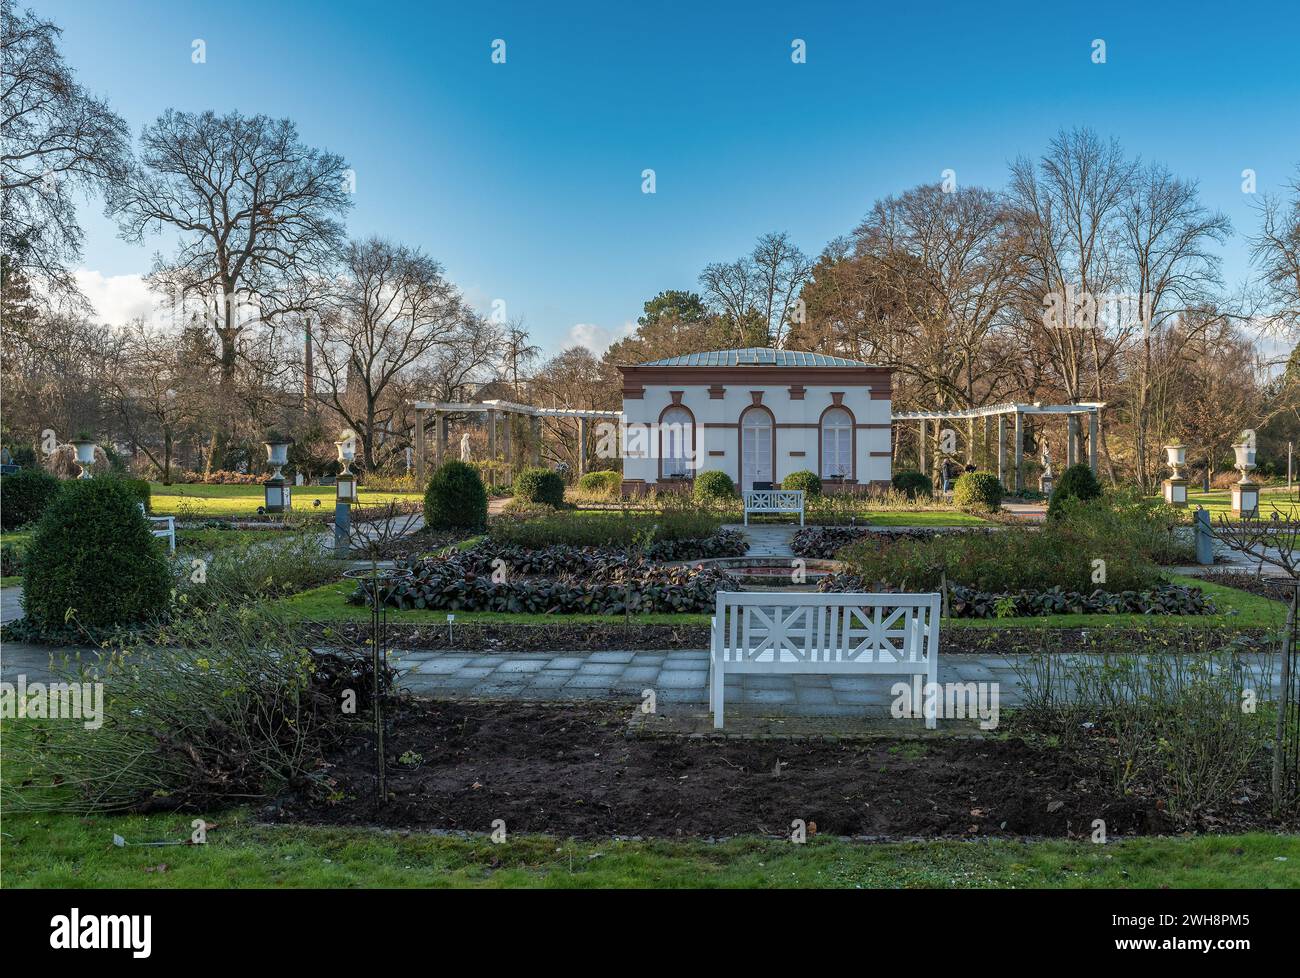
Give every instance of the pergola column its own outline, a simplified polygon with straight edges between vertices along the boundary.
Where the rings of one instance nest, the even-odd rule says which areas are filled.
[[[999,414],[996,419],[997,430],[996,443],[996,470],[999,481],[1005,488],[1007,484],[1006,475],[1007,442],[1006,433],[1006,420],[1005,415]]]
[[[1014,457],[1013,472],[1014,484],[1012,491],[1017,493],[1023,490],[1023,465],[1024,427],[1023,414],[1016,409],[1014,419]]]
[[[435,466],[440,467],[445,462],[446,441],[446,416],[444,412],[438,410],[435,414]]]
[[[489,409],[487,413],[488,427],[488,455],[490,460],[497,461],[497,413],[495,409]]]
[[[579,478],[587,472],[587,437],[588,419],[584,416],[578,419],[579,432],[578,437],[578,472]]]
[[[415,408],[415,422],[413,434],[417,479],[420,486],[425,485],[426,465],[426,449],[424,435],[424,414],[421,409]]]
[[[1096,475],[1098,467],[1097,457],[1099,412],[1095,409],[1088,412],[1088,445],[1089,465],[1094,475]]]
[[[1080,428],[1077,415],[1070,413],[1067,417],[1067,468],[1078,463]]]
[[[923,419],[918,422],[918,470],[922,473],[928,475],[927,458],[928,422]]]
[[[966,464],[974,464],[975,458],[975,450],[974,446],[975,432],[975,420],[973,416],[967,419],[966,458]]]
[[[540,466],[541,462],[541,441],[542,435],[541,418],[535,415],[530,418],[532,438],[532,462],[535,467]]]

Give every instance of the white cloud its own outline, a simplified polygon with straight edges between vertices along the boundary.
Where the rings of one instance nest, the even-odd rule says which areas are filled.
[[[95,270],[82,269],[75,272],[76,282],[91,303],[98,321],[111,326],[123,326],[135,318],[153,319],[160,305],[159,296],[150,290],[141,274],[111,275],[107,276]]]
[[[568,332],[566,346],[577,344],[588,348],[593,354],[600,356],[613,343],[634,334],[637,326],[631,322],[625,322],[621,328],[611,329],[599,325],[580,323],[571,327]]]

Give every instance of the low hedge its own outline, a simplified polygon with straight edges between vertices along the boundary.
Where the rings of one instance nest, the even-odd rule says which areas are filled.
[[[995,474],[987,472],[976,471],[963,474],[956,481],[953,487],[953,503],[960,508],[988,512],[996,512],[1006,491]]]
[[[552,576],[568,573],[603,573],[611,568],[626,565],[628,558],[627,551],[608,547],[556,545],[539,549],[506,543],[490,538],[462,551],[461,562],[478,573],[490,573],[496,560],[501,560],[511,573]],[[644,554],[645,559],[656,561],[687,561],[724,557],[743,556],[748,547],[742,532],[735,530],[721,529],[709,537],[659,541],[651,544]]]
[[[435,471],[425,492],[424,511],[426,525],[437,530],[453,529],[474,530],[483,528],[487,522],[487,493],[478,471],[464,462],[452,460],[445,463]]]
[[[797,530],[790,545],[795,556],[812,559],[835,559],[838,552],[853,544],[865,541],[873,541],[878,546],[887,546],[903,540],[916,540],[927,541],[940,536],[989,531],[977,528],[957,531],[915,527],[881,528],[854,526],[831,525],[827,526],[806,526]]]
[[[1205,615],[1218,613],[1213,600],[1198,588],[1168,583],[1161,583],[1143,590],[1106,591],[1098,589],[1088,593],[1055,587],[1043,590],[990,591],[959,585],[948,587],[948,617],[986,619],[1077,614]],[[880,587],[852,574],[832,574],[819,581],[818,590],[825,592],[881,591]]]
[[[718,517],[696,510],[678,510],[663,513],[605,511],[556,512],[543,517],[526,519],[494,518],[488,534],[495,542],[536,549],[557,545],[627,548],[638,544],[657,543],[669,540],[694,540],[713,536],[720,529],[721,521]]]
[[[1088,464],[1078,463],[1067,468],[1054,488],[1047,514],[1049,518],[1055,520],[1062,517],[1066,503],[1072,499],[1077,499],[1085,502],[1100,498],[1102,494],[1102,487]]]

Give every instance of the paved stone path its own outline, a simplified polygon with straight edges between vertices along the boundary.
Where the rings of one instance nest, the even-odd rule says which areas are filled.
[[[794,535],[800,528],[797,522],[790,524],[752,524],[748,526],[741,524],[728,524],[723,528],[741,531],[749,541],[749,550],[745,556],[750,557],[778,556],[794,557],[791,544]]]
[[[562,652],[497,654],[413,650],[394,654],[402,686],[416,695],[439,698],[562,700],[641,698],[645,689],[654,689],[661,711],[695,713],[706,710],[709,652],[702,650]],[[887,715],[892,698],[890,688],[904,676],[730,675],[725,678],[727,705],[741,712],[798,716],[854,717]],[[1022,700],[1021,678],[1011,657],[991,655],[941,655],[939,683],[998,683],[1000,707],[1013,707]],[[1251,665],[1247,669],[1262,685],[1264,665]],[[1272,669],[1272,683],[1277,686],[1277,668]]]

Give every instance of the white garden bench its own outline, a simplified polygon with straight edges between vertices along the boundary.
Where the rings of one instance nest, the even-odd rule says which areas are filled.
[[[804,490],[747,490],[743,492],[744,512],[744,522],[747,526],[750,513],[798,513],[801,527],[804,523]]]
[[[142,501],[138,503],[141,512],[152,525],[151,532],[154,537],[167,539],[169,544],[169,551],[174,553],[176,549],[174,516],[149,516]]]
[[[903,594],[776,592],[717,592],[712,629],[709,683],[709,705],[717,729],[723,728],[725,674],[879,674],[926,675],[928,683],[937,684],[941,599],[938,593]],[[925,709],[925,726],[930,729],[937,727],[934,709]],[[933,697],[924,697],[924,704],[933,704]]]

